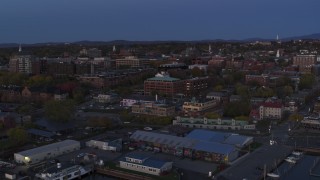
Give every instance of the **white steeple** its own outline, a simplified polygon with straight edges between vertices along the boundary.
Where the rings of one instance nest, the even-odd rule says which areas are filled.
[[[113,52],[116,52],[116,48],[114,44],[113,48]]]
[[[19,52],[22,52],[22,48],[20,43],[19,46]]]
[[[277,58],[281,57],[280,56],[280,52],[278,48],[276,55]]]
[[[211,54],[212,53],[211,44],[209,44],[209,48],[208,52]]]
[[[276,39],[277,43],[279,40],[279,35],[277,34]]]

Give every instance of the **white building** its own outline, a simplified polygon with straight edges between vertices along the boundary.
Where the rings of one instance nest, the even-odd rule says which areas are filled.
[[[120,137],[119,139],[109,140],[91,140],[87,142],[86,141],[86,146],[89,147],[97,148],[102,150],[117,151],[121,151],[122,149],[122,140]]]
[[[215,100],[209,100],[201,102],[197,101],[193,98],[190,102],[184,102],[183,106],[183,110],[185,111],[196,112],[204,111],[211,108],[215,107],[217,105],[217,101]]]
[[[120,167],[126,169],[132,170],[154,175],[160,175],[165,172],[169,172],[171,171],[173,162],[161,161],[162,160],[153,159],[147,156],[141,154],[132,153],[128,154],[118,162],[120,162]]]
[[[265,102],[259,106],[259,112],[260,120],[267,119],[281,120],[283,114],[284,108],[283,104],[280,102]]]
[[[43,161],[44,160],[54,158],[63,154],[64,154],[75,151],[80,149],[80,142],[73,140],[67,140],[55,143],[46,145],[32,149],[16,153],[14,153],[14,159],[17,163],[32,164]]]

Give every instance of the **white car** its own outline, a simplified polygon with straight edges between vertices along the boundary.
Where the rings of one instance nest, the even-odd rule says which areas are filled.
[[[148,131],[152,131],[153,129],[150,127],[145,127],[144,130]]]
[[[85,153],[81,153],[76,156],[79,158],[86,156],[85,155]]]

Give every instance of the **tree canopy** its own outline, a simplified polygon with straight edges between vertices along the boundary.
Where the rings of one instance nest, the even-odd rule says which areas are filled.
[[[74,101],[70,100],[65,100],[63,101],[50,101],[45,104],[45,114],[48,119],[52,121],[59,122],[65,122],[69,121],[73,114],[75,105]]]
[[[12,145],[21,145],[25,144],[29,140],[27,131],[24,129],[20,127],[15,127],[17,128],[13,128],[8,131],[7,134],[9,138],[10,143],[12,143]]]

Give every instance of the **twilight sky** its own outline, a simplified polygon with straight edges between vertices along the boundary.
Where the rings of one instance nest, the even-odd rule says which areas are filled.
[[[24,43],[51,42],[70,42],[84,40],[99,40],[103,41],[118,40],[193,40],[216,39],[242,39],[255,37],[268,38],[275,38],[278,33],[280,37],[286,37],[316,33],[320,33],[320,0],[0,0],[0,43]]]

